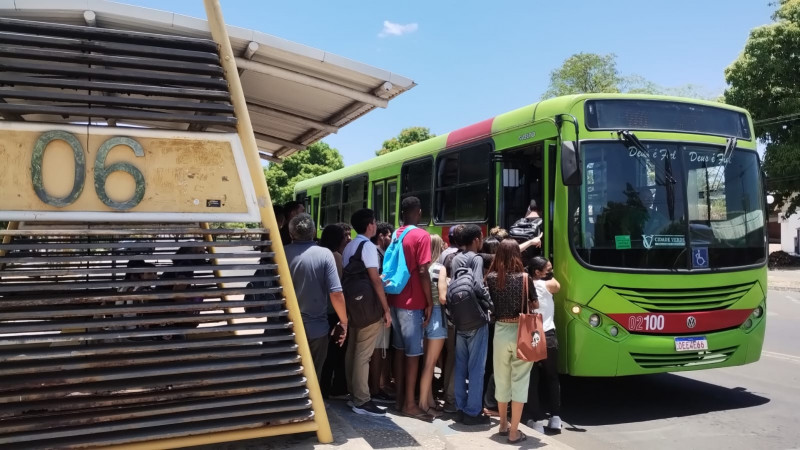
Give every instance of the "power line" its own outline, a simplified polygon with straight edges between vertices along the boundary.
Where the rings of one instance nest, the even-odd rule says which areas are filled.
[[[793,113],[790,114],[764,119],[754,121],[754,125],[770,125],[784,123],[793,121],[800,120],[800,113]]]

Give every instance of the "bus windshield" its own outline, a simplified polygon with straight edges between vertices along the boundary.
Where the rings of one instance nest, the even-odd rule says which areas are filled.
[[[765,222],[762,187],[757,153],[736,148],[724,161],[722,146],[654,142],[644,143],[647,152],[619,141],[581,143],[583,183],[570,190],[571,239],[578,257],[588,265],[623,268],[677,270],[709,269],[759,264],[765,261]]]

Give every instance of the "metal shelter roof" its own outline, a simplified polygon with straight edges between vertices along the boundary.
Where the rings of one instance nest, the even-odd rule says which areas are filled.
[[[389,100],[415,86],[413,81],[402,76],[323,51],[257,31],[228,25],[228,31],[234,52],[240,55],[236,61],[262,159],[277,161],[321,139],[377,107],[386,108]],[[73,25],[87,26],[210,39],[208,21],[174,13],[101,0],[0,0],[0,17]],[[25,118],[29,120],[75,122],[71,118],[43,114]],[[126,124],[147,126],[147,122],[126,120]],[[175,124],[176,129],[186,129],[186,124]],[[212,124],[206,130],[215,131]]]

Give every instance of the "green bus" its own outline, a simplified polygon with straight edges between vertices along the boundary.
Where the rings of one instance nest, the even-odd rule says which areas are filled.
[[[689,370],[747,364],[759,360],[765,331],[767,237],[763,179],[750,116],[745,110],[718,103],[681,98],[618,94],[585,94],[548,99],[402,149],[295,185],[296,198],[304,203],[320,227],[349,219],[351,212],[367,206],[375,210],[379,219],[398,225],[398,203],[404,196],[417,196],[424,206],[421,226],[446,238],[449,228],[460,223],[477,223],[485,230],[495,226],[506,228],[524,215],[531,198],[541,205],[544,228],[543,254],[550,257],[562,288],[556,298],[556,325],[562,353],[560,371],[577,376],[613,376]]]

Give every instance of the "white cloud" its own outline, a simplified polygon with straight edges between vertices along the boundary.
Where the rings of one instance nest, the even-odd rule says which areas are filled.
[[[385,20],[383,24],[383,29],[378,35],[379,37],[396,36],[400,36],[417,31],[418,27],[418,23],[401,24],[393,23],[387,20]]]

